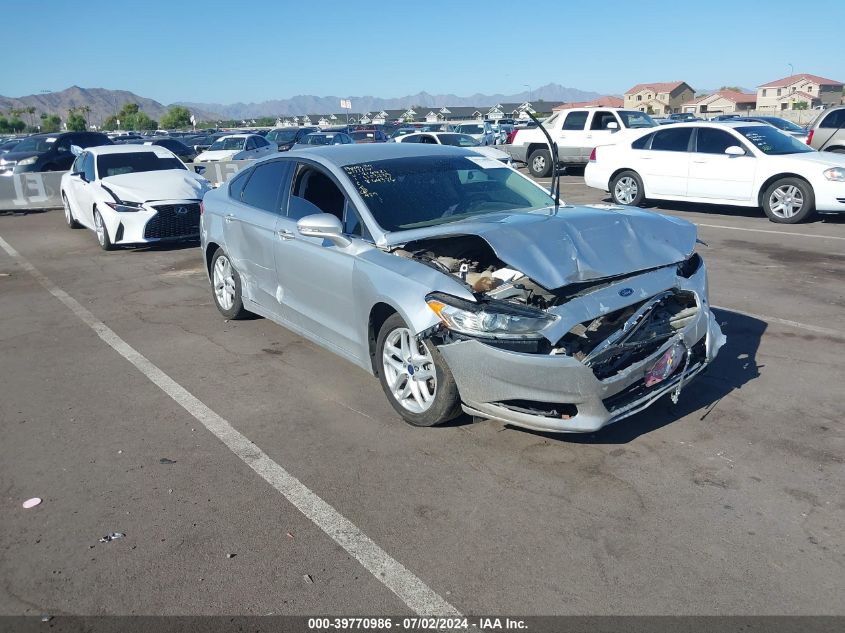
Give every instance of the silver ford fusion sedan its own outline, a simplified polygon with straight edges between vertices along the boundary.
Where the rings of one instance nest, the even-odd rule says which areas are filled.
[[[432,426],[465,412],[533,429],[563,432],[589,432],[638,412],[667,393],[676,400],[684,384],[712,361],[725,340],[709,306],[705,265],[695,250],[697,229],[687,221],[627,207],[557,205],[547,191],[504,164],[460,147],[402,144],[354,145],[300,149],[259,161],[204,197],[201,221],[202,247],[217,309],[230,320],[254,313],[279,323],[377,376],[391,405],[411,425]]]

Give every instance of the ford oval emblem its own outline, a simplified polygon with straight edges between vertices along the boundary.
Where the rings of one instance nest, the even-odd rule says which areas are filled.
[[[619,291],[619,295],[623,297],[627,297],[631,296],[634,292],[635,291],[631,288],[627,287]]]

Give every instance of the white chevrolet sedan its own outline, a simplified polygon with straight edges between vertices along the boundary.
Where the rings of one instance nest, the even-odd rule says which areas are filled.
[[[194,159],[194,163],[221,161],[255,159],[274,154],[278,151],[277,143],[272,143],[261,136],[256,134],[233,134],[219,138],[205,151],[201,153]]]
[[[761,208],[772,222],[792,224],[806,220],[816,212],[845,212],[845,156],[827,152],[819,152],[769,125],[757,123],[731,121],[718,123],[695,122],[653,129],[631,140],[594,149],[584,175],[587,186],[609,191],[616,204],[640,205],[646,198],[755,207]]]
[[[136,244],[196,238],[199,234],[200,203],[204,194],[211,188],[209,182],[188,169],[171,151],[159,146],[115,145],[88,148],[79,154],[68,173],[63,174],[61,181],[61,193],[66,223],[71,228],[85,227],[95,231],[100,245],[105,250],[111,250],[115,245]]]

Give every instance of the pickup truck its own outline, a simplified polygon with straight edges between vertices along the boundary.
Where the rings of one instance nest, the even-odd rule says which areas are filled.
[[[593,148],[599,145],[613,144],[630,135],[630,130],[654,127],[658,124],[647,114],[639,111],[616,108],[574,108],[556,112],[541,124],[558,144],[558,162],[573,165],[586,165]],[[519,128],[511,135],[507,144],[498,147],[510,155],[513,160],[527,164],[529,172],[535,177],[545,177],[551,174],[552,166],[547,138],[539,128]]]

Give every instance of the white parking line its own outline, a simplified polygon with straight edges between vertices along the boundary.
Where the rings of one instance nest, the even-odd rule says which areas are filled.
[[[382,549],[355,525],[272,459],[230,424],[122,339],[76,300],[53,283],[0,236],[0,247],[26,270],[49,292],[73,312],[105,342],[208,429],[245,463],[279,492],[310,520],[359,562],[380,582],[393,592],[414,612],[420,615],[461,616],[460,612],[409,570]]]
[[[799,233],[784,231],[767,230],[751,228],[744,228],[722,225],[715,225],[702,223],[698,223],[697,226],[724,229],[742,231],[762,233],[780,235],[786,235],[800,237],[837,240],[845,241],[845,237],[824,235],[819,235]]]
[[[806,324],[790,320],[747,312],[733,308],[721,306],[711,305],[711,307],[717,309],[735,313],[760,320],[769,323],[775,323],[799,329],[802,329],[824,335],[845,339],[845,332],[823,327]]]

